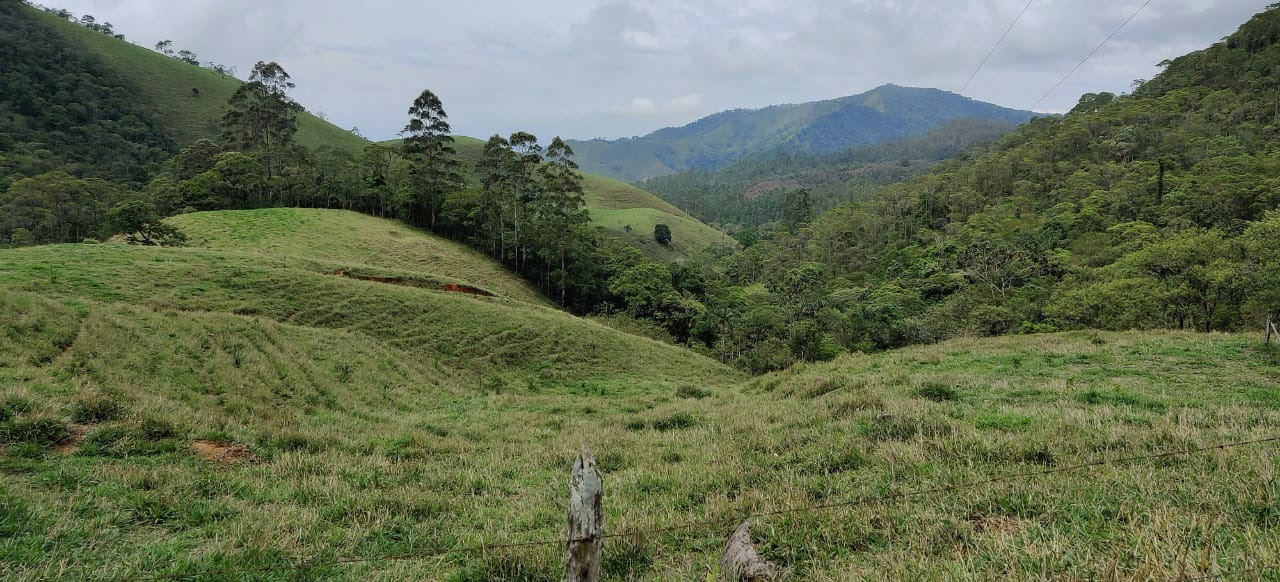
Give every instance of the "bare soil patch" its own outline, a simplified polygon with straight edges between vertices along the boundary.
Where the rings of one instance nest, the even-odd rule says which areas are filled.
[[[203,460],[216,463],[231,464],[253,461],[257,459],[247,446],[241,444],[209,441],[195,441],[192,445],[192,450],[195,455]]]

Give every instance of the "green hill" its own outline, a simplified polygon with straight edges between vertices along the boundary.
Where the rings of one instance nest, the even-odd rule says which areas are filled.
[[[222,211],[193,213],[176,216],[167,220],[189,235],[191,247],[253,253],[323,261],[339,266],[406,272],[418,277],[426,276],[473,285],[498,295],[540,305],[545,301],[530,284],[474,250],[406,226],[401,223],[347,211],[304,209],[265,209],[252,211]]]
[[[184,145],[201,138],[211,138],[217,135],[217,124],[222,117],[228,99],[240,85],[239,81],[77,25],[45,12],[29,8],[28,12],[53,29],[71,45],[98,59],[128,84],[133,94],[159,121],[164,129],[172,134],[177,144]],[[296,140],[300,145],[313,149],[325,145],[352,152],[359,152],[368,142],[362,138],[307,113],[299,116]]]
[[[570,142],[586,171],[629,181],[642,180],[690,169],[711,170],[756,155],[777,152],[833,153],[854,147],[874,145],[921,134],[955,120],[970,119],[1022,123],[1032,118],[1032,112],[1018,111],[980,102],[945,91],[885,85],[865,93],[832,100],[751,110],[731,110],[712,115],[682,127],[661,129],[645,136],[611,141],[601,139]]]
[[[746,158],[715,170],[687,170],[638,182],[638,186],[653,192],[710,224],[758,227],[782,220],[786,194],[801,189],[808,190],[814,212],[822,212],[842,204],[871,199],[886,186],[900,183],[926,172],[939,162],[949,160],[997,140],[1017,127],[1013,122],[978,119],[961,119],[937,127],[924,135],[878,145],[855,148],[836,153],[783,152]]]

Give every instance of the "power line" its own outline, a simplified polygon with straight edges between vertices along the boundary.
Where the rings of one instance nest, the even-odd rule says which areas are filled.
[[[1280,442],[1279,436],[1152,454],[1104,459],[1036,471],[1009,474],[951,485],[863,497],[832,503],[736,515],[731,517],[715,518],[644,530],[632,530],[600,536],[603,540],[673,532],[717,525],[737,523],[745,519],[752,519],[898,501],[921,496],[953,492],[1013,480],[1038,477],[1110,465],[1182,456],[1205,452]],[[244,574],[307,570],[353,564],[379,562],[416,561],[446,558],[454,554],[482,554],[498,550],[547,546],[562,546],[571,541],[588,541],[555,539],[468,546],[430,554],[391,555],[337,559],[329,561],[283,566],[268,566],[253,568],[233,568],[191,573],[160,574],[137,578],[137,580],[177,580],[234,574]],[[1277,566],[1266,566],[1243,571],[1249,572],[1261,569],[1273,569]],[[1217,574],[1202,579],[1221,577],[1226,574]]]
[[[1146,8],[1155,0],[1146,0],[1146,2],[1141,6],[1127,19],[1116,29],[1109,35],[1080,62],[1065,75],[1036,102],[1029,110],[1033,111],[1068,79],[1094,56]]]
[[[999,39],[964,84],[958,94],[963,95],[972,82],[1003,43],[1013,29],[1030,7],[1035,0],[1029,0],[1011,23]]]

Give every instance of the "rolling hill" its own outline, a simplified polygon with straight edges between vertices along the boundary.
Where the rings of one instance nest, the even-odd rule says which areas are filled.
[[[0,421],[0,558],[10,579],[175,577],[179,578],[513,580],[557,580],[562,549],[554,544],[465,551],[482,544],[540,542],[561,535],[567,469],[582,442],[594,448],[605,476],[608,531],[624,535],[604,545],[608,580],[701,579],[717,560],[727,533],[746,514],[759,514],[754,531],[763,553],[797,579],[1164,579],[1238,571],[1280,553],[1271,443],[1186,454],[1184,450],[1273,437],[1280,428],[1274,382],[1280,362],[1253,337],[1219,334],[1089,332],[949,342],[876,355],[854,355],[745,382],[702,359],[514,301],[472,298],[337,278],[294,256],[211,249],[148,249],[111,245],[59,245],[0,252]],[[536,321],[557,365],[539,370],[499,356],[450,352],[478,338],[449,325],[496,326],[487,311],[502,308],[503,326]],[[471,310],[480,319],[466,324],[422,313]],[[549,321],[581,338],[565,343],[544,327]],[[1210,536],[1200,533],[1205,514],[1215,515]]]
[[[34,8],[25,8],[26,12],[54,30],[71,46],[98,60],[127,83],[133,96],[153,115],[180,146],[202,138],[214,138],[228,99],[242,82],[80,26]],[[313,149],[324,145],[356,153],[367,144],[366,140],[316,117],[310,113],[305,112],[299,116],[296,140],[300,145]]]
[[[662,129],[642,137],[613,140],[570,141],[584,170],[630,182],[661,176],[689,169],[714,169],[753,155],[776,152],[832,153],[859,146],[874,145],[901,138],[920,135],[948,122],[960,119],[981,119],[1019,123],[1029,121],[1035,114],[1000,107],[939,90],[885,85],[862,94],[831,100],[750,110],[732,110],[712,115],[682,127]]]

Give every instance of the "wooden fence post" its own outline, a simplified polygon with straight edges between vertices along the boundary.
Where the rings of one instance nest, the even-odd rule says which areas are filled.
[[[720,562],[722,578],[731,582],[757,582],[777,580],[781,578],[781,571],[774,565],[759,556],[751,539],[748,520],[743,522],[733,533],[726,545],[725,551]]]
[[[573,466],[570,483],[570,499],[568,510],[567,544],[565,554],[566,571],[565,582],[597,582],[601,581],[603,540],[604,533],[602,504],[603,490],[602,479],[593,456],[587,447],[583,446]]]

